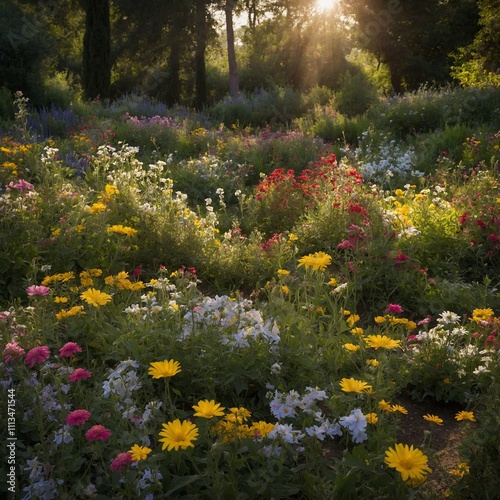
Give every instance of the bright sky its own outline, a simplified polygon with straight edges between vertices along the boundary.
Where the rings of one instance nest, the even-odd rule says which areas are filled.
[[[316,3],[317,9],[321,11],[325,11],[333,8],[338,1],[339,0],[316,0]]]

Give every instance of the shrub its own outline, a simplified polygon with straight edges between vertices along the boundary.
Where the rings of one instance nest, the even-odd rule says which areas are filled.
[[[334,106],[340,113],[348,117],[352,117],[364,114],[378,102],[378,95],[376,86],[362,71],[358,71],[353,74],[348,72],[342,77],[339,90],[336,92],[333,100]]]

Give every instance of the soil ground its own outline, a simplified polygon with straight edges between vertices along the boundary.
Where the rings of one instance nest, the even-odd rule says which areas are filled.
[[[462,439],[470,432],[475,424],[471,422],[456,422],[455,414],[465,408],[455,403],[441,403],[429,399],[418,402],[404,396],[399,396],[396,401],[408,410],[408,414],[403,416],[401,420],[402,424],[398,438],[398,442],[421,448],[425,440],[425,451],[429,458],[429,466],[433,472],[428,474],[426,483],[419,488],[423,496],[436,499],[449,498],[448,490],[455,481],[455,477],[448,472],[456,468],[460,462],[459,449]],[[443,425],[437,425],[422,418],[427,414],[438,415],[443,421]],[[426,431],[430,431],[430,435],[426,435]],[[429,453],[429,449],[434,453]]]

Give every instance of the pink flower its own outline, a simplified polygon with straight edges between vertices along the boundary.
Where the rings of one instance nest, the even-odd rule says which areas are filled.
[[[65,420],[66,425],[81,425],[85,423],[89,418],[92,414],[86,410],[80,409],[79,410],[75,410],[69,414],[67,416]]]
[[[386,309],[387,312],[392,313],[402,313],[403,311],[402,307],[398,304],[389,304]]]
[[[9,311],[4,311],[0,312],[0,320],[7,320],[7,319],[11,314],[11,312]]]
[[[348,239],[343,241],[337,245],[337,248],[342,249],[350,249],[355,248],[355,244],[354,244],[352,239]]]
[[[75,353],[82,352],[82,350],[79,345],[73,342],[67,342],[64,346],[59,349],[59,355],[62,357],[70,357]]]
[[[27,295],[29,296],[45,296],[49,294],[50,288],[42,285],[32,285],[26,288]]]
[[[3,351],[3,357],[5,362],[8,363],[24,356],[25,352],[23,348],[19,345],[17,341],[12,341],[14,342],[7,343]]]
[[[50,355],[49,347],[45,346],[38,346],[31,349],[26,356],[25,361],[27,365],[31,368],[33,368],[35,364],[40,364],[47,360]]]
[[[432,319],[430,315],[428,315],[428,316],[424,318],[417,323],[418,325],[422,325],[430,323],[431,319]]]
[[[89,441],[94,441],[99,440],[106,441],[111,435],[111,431],[108,430],[108,429],[101,425],[95,425],[90,429],[89,429],[85,435],[86,439]]]
[[[71,382],[75,382],[79,380],[86,379],[91,377],[91,372],[90,372],[85,369],[81,368],[77,368],[69,375],[68,380]]]
[[[32,190],[34,189],[34,185],[22,179],[19,179],[17,183],[15,185],[12,181],[8,184],[10,188],[18,189],[21,191],[28,190]]]
[[[119,453],[116,457],[111,463],[111,468],[113,471],[117,470],[121,473],[122,468],[127,465],[129,465],[132,461],[132,455],[128,452],[122,452],[124,453]]]

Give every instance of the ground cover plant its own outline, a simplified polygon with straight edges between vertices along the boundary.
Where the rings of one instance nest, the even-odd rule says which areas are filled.
[[[1,487],[23,498],[348,498],[494,498],[498,493],[499,403],[500,249],[499,133],[493,120],[440,123],[409,131],[411,107],[425,103],[430,116],[450,116],[447,106],[460,101],[461,91],[427,92],[382,104],[393,123],[357,120],[357,127],[369,122],[353,144],[310,135],[319,110],[298,120],[295,128],[223,125],[210,120],[235,114],[236,104],[221,104],[205,116],[163,107],[124,101],[105,109],[93,102],[84,112],[32,111],[22,94],[16,100],[16,119],[5,130],[0,145],[0,369],[6,413],[2,410],[2,442],[16,444],[2,462],[2,474],[15,465],[15,478]],[[496,102],[496,92],[487,89],[476,101],[482,110],[486,99]]]

